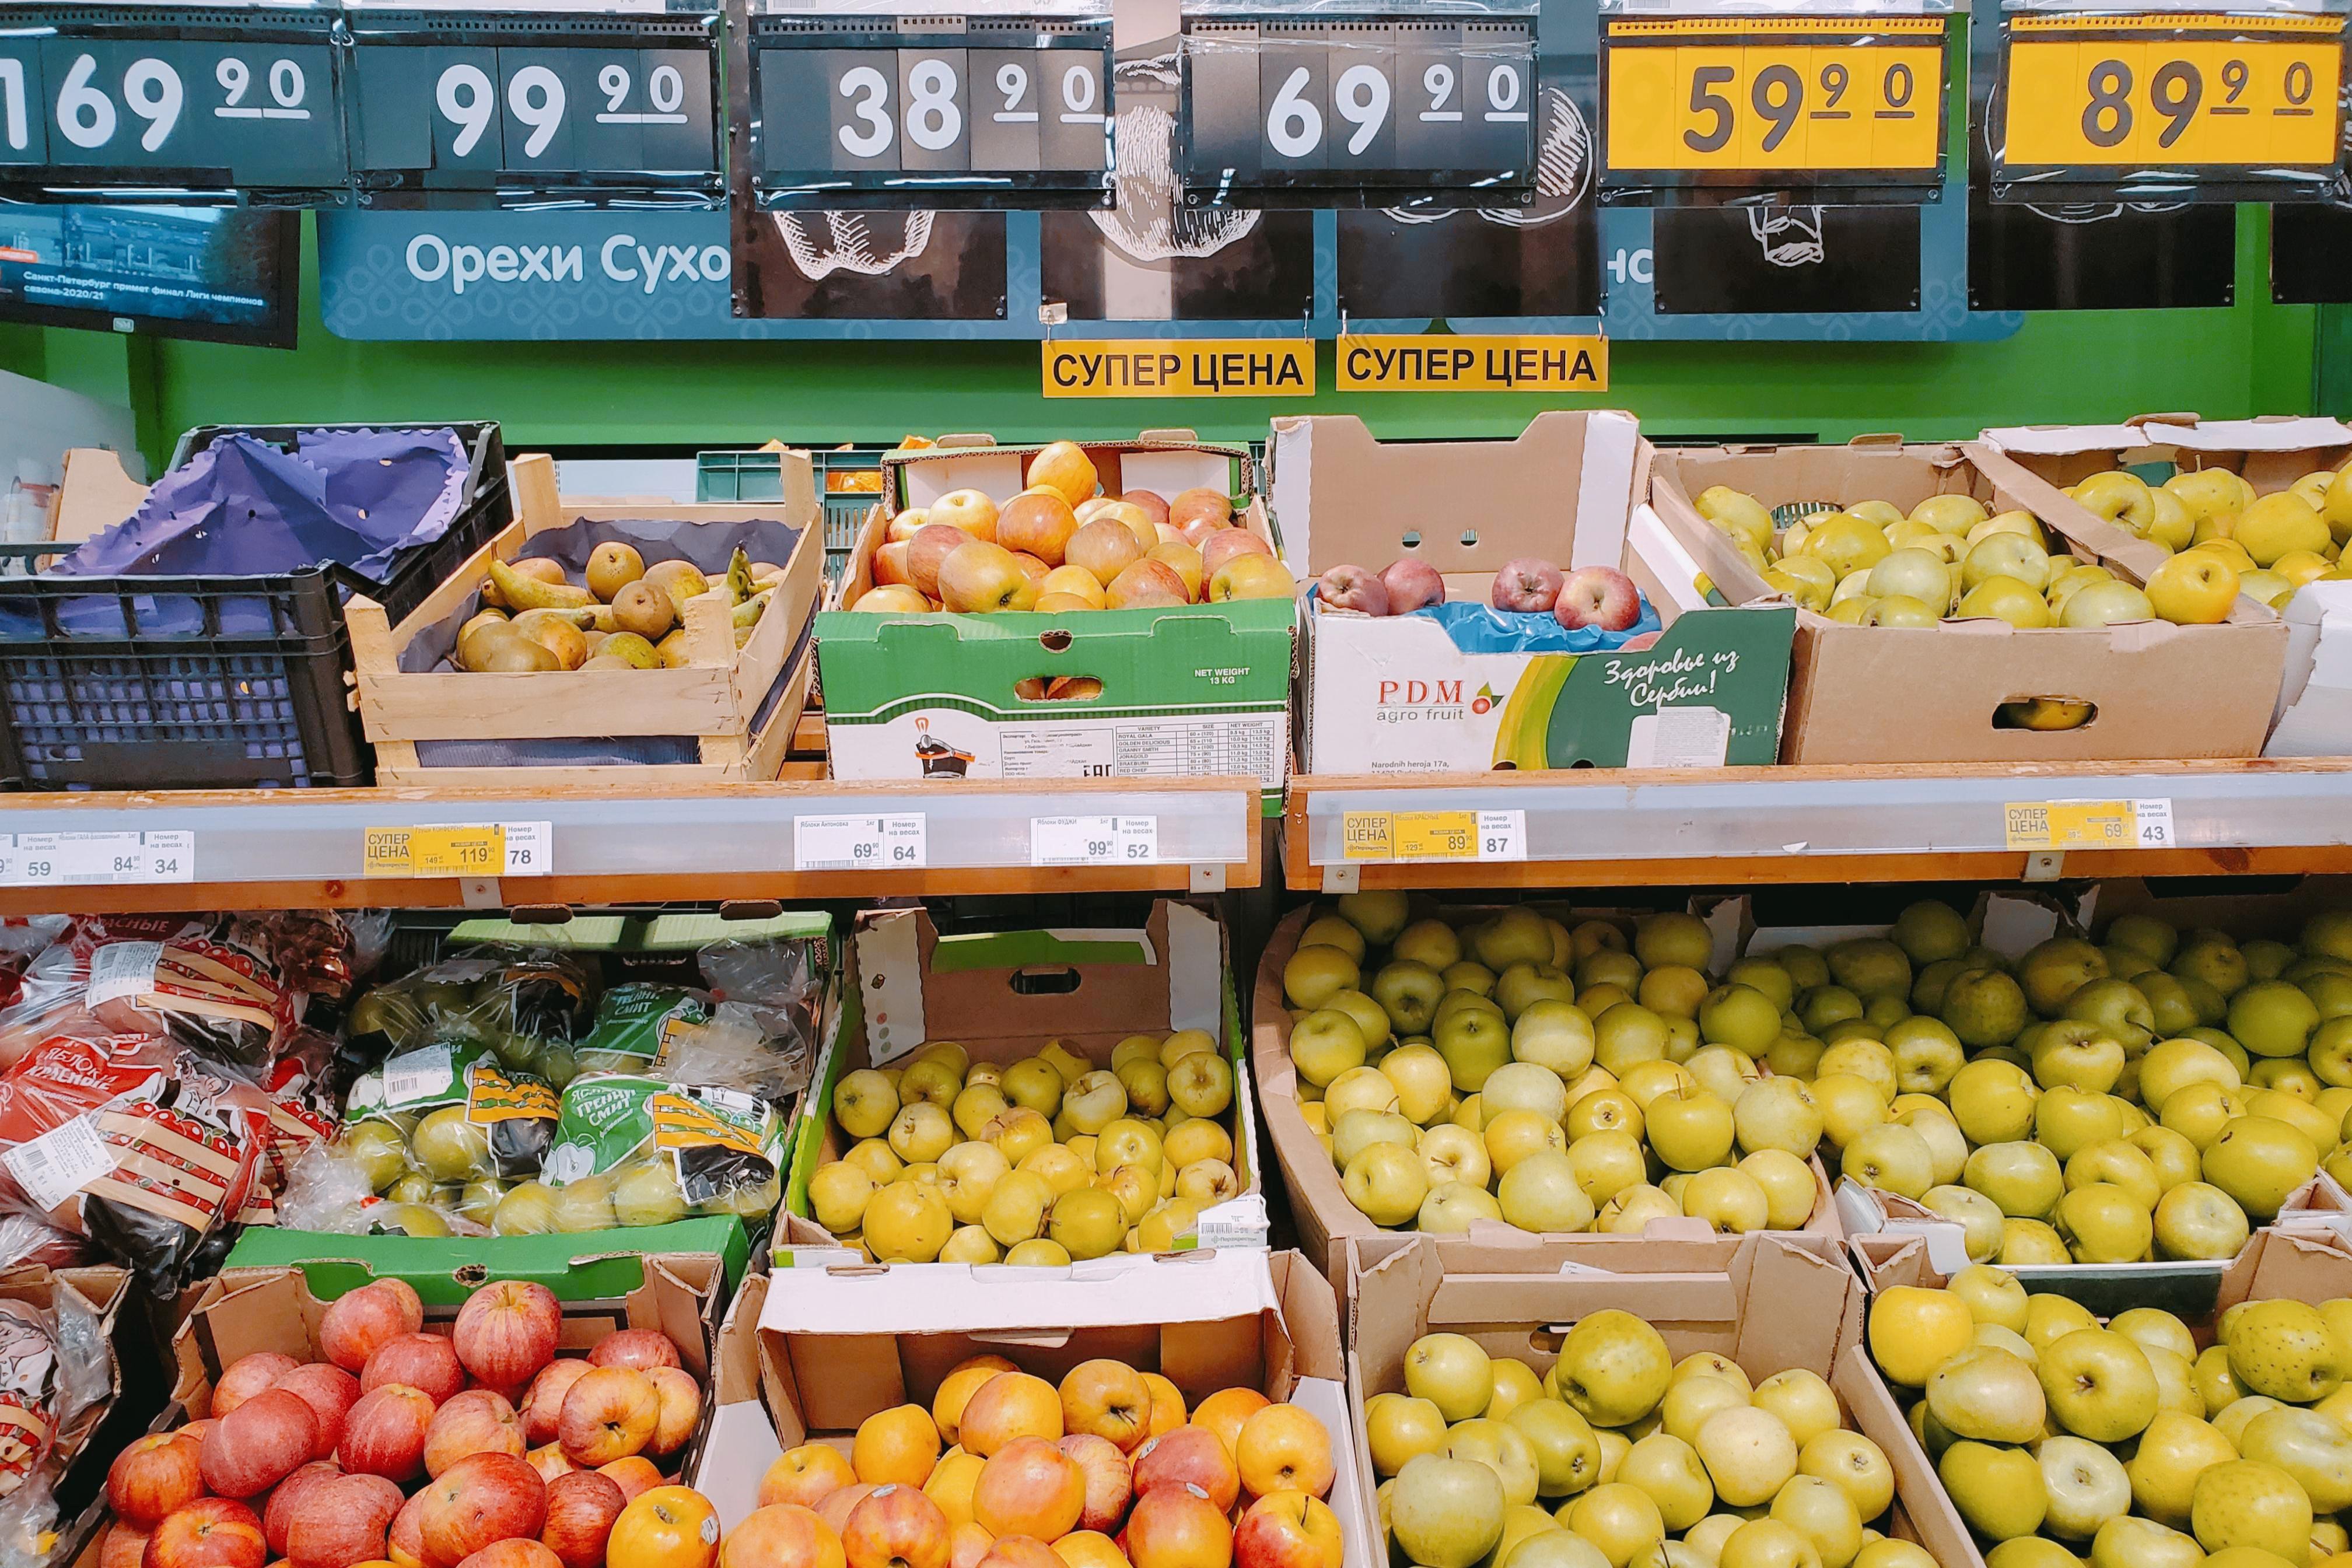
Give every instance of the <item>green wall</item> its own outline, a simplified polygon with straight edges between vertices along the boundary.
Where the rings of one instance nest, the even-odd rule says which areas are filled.
[[[1004,438],[1129,434],[1139,427],[1184,425],[1218,437],[1261,435],[1273,413],[1358,411],[1383,436],[1511,434],[1550,399],[1514,395],[1321,395],[1310,400],[1044,402],[1035,346],[959,342],[360,343],[328,335],[316,314],[315,249],[306,243],[305,317],[297,351],[279,352],[69,331],[0,330],[0,364],[135,407],[150,459],[162,460],[179,432],[194,424],[489,416],[504,422],[509,450],[539,445],[748,445],[775,437],[808,443],[894,441],[905,432],[990,431]],[[2241,208],[2236,306],[2228,310],[2038,314],[2011,340],[1991,343],[1615,343],[1609,392],[1585,402],[1632,409],[1657,434],[1809,434],[1832,440],[1892,428],[1919,437],[1959,437],[1993,424],[2106,420],[2150,411],[2193,410],[2212,417],[2313,411],[2320,343],[2352,345],[2343,331],[2322,332],[2315,310],[2268,304],[2266,213]],[[2331,374],[2329,405],[2338,410],[2352,388]],[[1327,345],[1319,378],[1332,379]]]

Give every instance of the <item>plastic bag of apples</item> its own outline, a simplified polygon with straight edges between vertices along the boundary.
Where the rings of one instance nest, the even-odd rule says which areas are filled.
[[[671,1340],[656,1329],[623,1329],[579,1355],[560,1355],[562,1308],[543,1285],[493,1281],[467,1299],[448,1334],[425,1331],[422,1300],[405,1282],[384,1279],[346,1294],[327,1308],[315,1337],[322,1359],[306,1363],[275,1351],[247,1355],[222,1371],[204,1418],[138,1439],[112,1461],[106,1489],[115,1517],[100,1550],[100,1568],[259,1568],[276,1558],[299,1568],[712,1568],[720,1530],[708,1500],[668,1479],[700,1425],[705,1394]]]

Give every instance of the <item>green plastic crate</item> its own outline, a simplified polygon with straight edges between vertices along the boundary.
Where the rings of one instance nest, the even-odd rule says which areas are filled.
[[[827,482],[831,472],[878,470],[881,454],[892,448],[875,447],[807,447],[824,518],[826,582],[837,582],[855,546],[856,531],[878,497],[869,492],[832,492]],[[698,501],[705,503],[760,502],[782,500],[782,482],[777,453],[759,450],[715,450],[698,453]]]

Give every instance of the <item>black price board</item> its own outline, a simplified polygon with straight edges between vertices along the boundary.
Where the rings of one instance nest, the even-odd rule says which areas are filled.
[[[1535,192],[1537,75],[1534,16],[1422,14],[1189,18],[1185,22],[1179,161],[1183,198],[1191,205],[1382,206],[1411,197],[1455,193],[1489,208],[1526,204]]]
[[[1110,19],[975,16],[952,19],[796,15],[751,17],[749,35],[753,188],[757,203],[768,209],[905,208],[1001,209],[1106,207],[1112,202],[1113,127]]]
[[[0,195],[16,200],[171,202],[182,205],[334,205],[349,200],[334,12],[286,6],[158,6],[122,5],[12,5],[0,7]]]
[[[551,201],[712,205],[723,201],[724,167],[719,133],[717,16],[650,13],[464,13],[372,7],[347,11],[352,39],[350,87],[352,167],[363,204],[391,206],[540,205]]]

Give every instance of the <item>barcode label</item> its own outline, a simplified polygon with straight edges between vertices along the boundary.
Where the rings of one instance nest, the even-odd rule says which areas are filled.
[[[98,1131],[91,1116],[86,1112],[32,1140],[0,1152],[0,1159],[27,1195],[43,1209],[53,1209],[114,1168],[113,1153]]]
[[[159,942],[126,942],[111,943],[95,950],[90,961],[90,973],[85,1005],[93,1007],[121,997],[145,994],[152,990],[163,945]]]
[[[394,1107],[446,1093],[453,1087],[454,1079],[451,1048],[445,1044],[413,1050],[386,1060],[383,1070],[385,1102]]]

